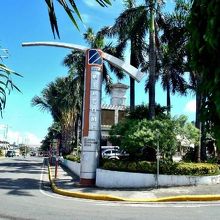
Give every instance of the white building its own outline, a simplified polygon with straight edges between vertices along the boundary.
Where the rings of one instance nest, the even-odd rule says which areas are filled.
[[[101,146],[110,145],[110,144],[107,140],[107,139],[109,135],[109,131],[112,125],[117,124],[120,120],[124,118],[126,114],[126,105],[125,107],[126,99],[126,90],[130,87],[121,83],[117,83],[112,85],[111,93],[110,104],[102,104],[101,121],[101,136],[102,141]]]

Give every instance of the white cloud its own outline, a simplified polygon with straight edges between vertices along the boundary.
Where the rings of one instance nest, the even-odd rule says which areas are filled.
[[[195,113],[196,111],[196,100],[194,99],[192,100],[190,100],[185,106],[184,111],[190,113]]]
[[[40,145],[41,139],[40,141],[40,137],[39,139],[35,134],[27,132],[26,134],[25,132],[25,136],[27,143],[27,144],[32,145]]]
[[[0,140],[6,140],[10,143],[12,144],[14,143],[19,144],[23,143],[29,145],[40,145],[41,139],[34,134],[29,132],[25,132],[23,133],[16,131],[14,131],[12,130],[5,125],[0,124]],[[7,129],[7,127],[8,128],[8,132]]]
[[[7,141],[12,144],[13,143],[22,143],[22,138],[21,133],[15,131],[9,130],[8,129],[7,137]]]

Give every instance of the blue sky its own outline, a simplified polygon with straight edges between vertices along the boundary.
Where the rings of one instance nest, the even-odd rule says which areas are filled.
[[[76,1],[83,18],[85,24],[80,24],[80,32],[75,29],[63,11],[60,7],[56,7],[61,39],[54,39],[50,26],[46,6],[43,0],[16,0],[9,0],[5,1],[0,1],[0,21],[1,25],[0,44],[1,48],[6,48],[10,51],[8,59],[4,59],[4,64],[19,73],[23,75],[23,78],[13,77],[15,84],[22,90],[22,94],[14,91],[7,97],[7,105],[3,115],[3,119],[0,119],[0,139],[4,139],[6,127],[8,127],[7,137],[10,142],[34,144],[39,144],[46,134],[48,127],[52,124],[52,119],[49,113],[40,111],[37,107],[31,107],[31,100],[35,95],[39,95],[45,86],[57,77],[63,76],[67,75],[67,69],[62,66],[62,59],[71,51],[66,49],[47,47],[21,47],[22,42],[41,41],[54,41],[85,45],[82,35],[86,28],[90,26],[96,31],[104,26],[113,24],[115,19],[123,9],[122,1],[113,1],[113,6],[106,8],[102,8],[96,4],[94,0],[88,0]],[[191,94],[186,97],[181,97],[177,95],[172,98],[172,106],[173,104],[172,114],[177,115],[184,114],[188,115],[189,120],[194,120],[195,101],[193,95]],[[145,77],[140,84],[136,85],[136,104],[146,103],[149,95],[144,93],[144,89]],[[157,91],[156,101],[165,105],[165,100],[166,96],[158,84]],[[103,102],[108,103],[109,99],[107,95],[103,94]],[[169,10],[172,6],[172,1],[167,1]],[[124,79],[123,83],[128,84],[128,79]],[[4,55],[1,50],[0,55]]]

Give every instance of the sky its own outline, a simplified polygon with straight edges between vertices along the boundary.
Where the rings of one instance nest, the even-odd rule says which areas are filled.
[[[112,25],[117,17],[123,10],[123,5],[121,0],[112,1],[112,5],[107,8],[102,8],[93,0],[76,0],[84,22],[80,24],[80,32],[75,28],[66,15],[62,8],[55,4],[60,34],[60,39],[54,39],[50,26],[47,10],[44,0],[8,0],[6,1],[0,0],[0,22],[1,26],[0,39],[0,55],[5,55],[1,49],[8,49],[9,53],[8,58],[3,60],[3,63],[13,70],[21,74],[24,77],[13,77],[13,82],[18,86],[22,93],[13,90],[7,98],[6,108],[3,112],[3,118],[0,118],[0,140],[6,140],[12,143],[23,143],[31,145],[40,145],[41,140],[46,136],[48,127],[52,124],[52,118],[49,112],[42,112],[36,107],[31,106],[31,100],[36,95],[40,95],[42,90],[51,82],[58,77],[66,76],[69,70],[63,66],[62,62],[64,58],[71,51],[67,49],[48,47],[21,47],[22,42],[47,41],[52,41],[78,44],[87,46],[83,38],[83,34],[88,27],[92,27],[96,31],[105,26]],[[193,94],[190,94],[185,97],[178,95],[172,96],[172,116],[184,114],[188,116],[189,121],[193,121],[195,116],[195,98]],[[145,76],[139,84],[136,84],[136,104],[148,103],[148,94],[144,93]],[[165,105],[166,101],[166,95],[162,90],[158,84],[156,88],[156,102]],[[109,96],[103,93],[102,98],[103,103],[109,103]],[[171,10],[173,4],[173,0],[167,1],[167,10]],[[129,85],[128,76],[122,83]],[[128,92],[127,94],[127,105],[129,100]],[[145,2],[140,0],[138,2]]]

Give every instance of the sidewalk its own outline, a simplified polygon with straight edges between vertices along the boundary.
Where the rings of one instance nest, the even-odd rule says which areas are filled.
[[[176,187],[158,188],[149,188],[127,189],[107,189],[95,187],[84,187],[80,186],[79,182],[79,178],[71,172],[68,168],[59,165],[57,178],[58,179],[54,180],[55,185],[58,189],[62,189],[61,193],[57,192],[57,193],[67,195],[71,196],[71,192],[73,197],[85,198],[80,194],[84,194],[100,195],[107,197],[100,200],[112,200],[108,198],[117,197],[122,198],[122,200],[120,199],[117,201],[146,201],[144,202],[151,201],[216,201],[220,200],[220,184],[211,185],[189,186]],[[54,167],[51,167],[51,175],[53,179],[55,171]],[[74,193],[79,193],[79,196],[76,195],[74,196]],[[68,193],[62,193],[63,190]],[[87,198],[91,198],[88,196],[84,196]],[[98,198],[92,198],[93,199],[100,199]]]

